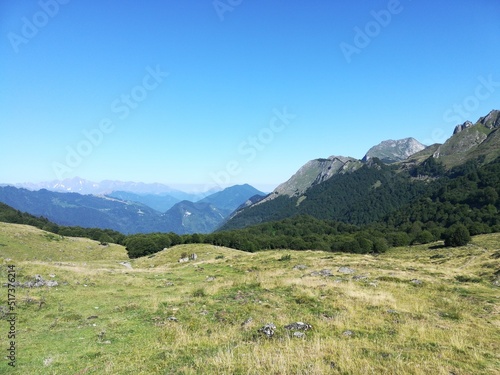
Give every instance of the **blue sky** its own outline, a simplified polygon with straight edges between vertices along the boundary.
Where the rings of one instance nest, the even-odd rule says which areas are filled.
[[[268,191],[287,179],[308,160],[335,155],[362,157],[369,148],[383,140],[413,137],[426,144],[445,141],[457,123],[476,120],[499,106],[500,82],[500,3],[496,0],[461,0],[433,2],[429,0],[352,1],[288,0],[111,1],[53,0],[27,1],[5,0],[0,3],[0,161],[0,183],[35,182],[76,176],[97,181],[108,179],[165,183],[171,185],[229,185],[247,183]]]

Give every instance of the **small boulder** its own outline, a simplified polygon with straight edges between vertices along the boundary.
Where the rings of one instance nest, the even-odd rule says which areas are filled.
[[[268,323],[259,329],[259,333],[260,332],[264,334],[269,338],[273,337],[275,333],[276,327],[273,323]]]
[[[310,276],[324,276],[326,277],[333,276],[333,274],[331,270],[327,269],[324,269],[320,271],[315,271],[310,274]]]
[[[284,328],[290,330],[302,330],[306,331],[312,329],[312,326],[309,324],[301,322],[296,322],[285,326]]]
[[[352,269],[348,267],[343,266],[338,269],[338,272],[345,274],[350,274],[355,273],[355,270]]]

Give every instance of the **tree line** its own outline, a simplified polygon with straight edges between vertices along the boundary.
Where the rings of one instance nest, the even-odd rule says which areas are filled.
[[[248,226],[242,229],[223,230],[208,234],[194,234],[156,233],[127,235],[111,230],[103,229],[59,226],[47,220],[15,210],[5,204],[0,204],[0,221],[30,225],[64,236],[85,237],[104,243],[110,242],[126,246],[129,256],[133,258],[152,254],[175,245],[190,243],[204,243],[252,252],[269,249],[316,250],[361,253],[381,253],[394,246],[405,246],[443,240],[448,247],[466,244],[472,235],[495,232],[500,232],[500,158],[484,166],[478,161],[470,161],[443,174],[444,168],[439,162],[432,158],[406,173],[415,178],[414,185],[400,175],[394,176],[391,168],[383,165],[365,169],[355,178],[342,178],[340,186],[344,189],[353,188],[355,182],[368,192],[369,198],[360,193],[346,193],[359,196],[359,202],[353,205],[352,210],[358,214],[349,216],[349,208],[345,206],[337,207],[335,197],[321,204],[330,191],[327,184],[319,190],[320,185],[307,197],[313,201],[310,207],[318,207],[317,215],[306,214],[299,211],[285,218],[277,216],[269,221]],[[328,209],[346,212],[341,221],[323,218]],[[297,204],[282,197],[274,200],[284,208]],[[401,192],[407,186],[409,190]],[[360,209],[362,204],[368,207]]]

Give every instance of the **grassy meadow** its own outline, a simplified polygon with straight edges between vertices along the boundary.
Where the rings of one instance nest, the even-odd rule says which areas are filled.
[[[0,300],[1,374],[267,374],[422,374],[429,375],[500,374],[500,234],[476,236],[468,247],[444,248],[441,243],[393,249],[379,256],[307,251],[268,251],[251,254],[226,248],[197,244],[177,246],[148,257],[130,260],[124,248],[117,245],[102,246],[96,241],[58,236],[27,226],[0,223],[0,284],[8,283],[8,265],[15,265],[17,281],[25,283],[40,274],[43,279],[58,281],[55,287],[16,288],[16,367],[12,368],[4,357],[7,352],[9,324],[4,313],[7,305],[7,288],[3,286]],[[305,322],[313,327],[298,338],[283,326],[294,322]],[[274,337],[268,337],[258,330],[269,322],[276,326]],[[179,264],[182,255],[197,253],[197,260]],[[339,273],[340,267],[349,267],[354,273]]]

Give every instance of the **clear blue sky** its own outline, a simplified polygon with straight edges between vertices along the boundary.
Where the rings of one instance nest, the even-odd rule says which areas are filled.
[[[398,139],[411,136],[426,144],[445,141],[457,123],[477,119],[494,108],[500,108],[500,2],[496,0],[410,1],[245,0],[151,1],[46,0],[36,1],[4,0],[0,2],[0,183],[35,182],[78,176],[91,180],[111,179],[180,184],[248,183],[267,190],[287,179],[309,159],[339,155],[361,158],[370,147],[386,139]]]

